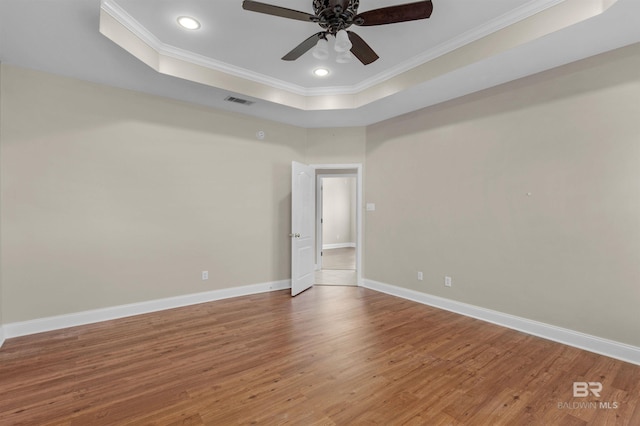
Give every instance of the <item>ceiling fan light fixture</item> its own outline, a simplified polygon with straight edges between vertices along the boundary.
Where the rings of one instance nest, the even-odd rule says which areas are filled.
[[[187,16],[181,16],[177,18],[177,20],[178,24],[183,28],[191,30],[195,30],[200,28],[201,26],[199,22],[194,18]]]
[[[317,77],[325,77],[329,75],[329,70],[325,68],[316,68],[313,72],[313,74]]]
[[[317,43],[315,47],[312,52],[313,57],[320,60],[325,60],[329,58],[329,52],[328,41],[325,39],[320,38]]]
[[[326,38],[327,34],[334,35],[336,40],[334,47],[336,52],[341,53],[353,50],[353,55],[364,65],[370,64],[380,58],[373,49],[356,33],[344,30],[352,25],[363,26],[375,26],[426,19],[430,17],[433,10],[432,0],[420,0],[409,3],[369,10],[363,13],[358,13],[359,0],[312,0],[314,14],[252,0],[242,0],[242,9],[250,11],[290,19],[318,24],[324,30],[309,37],[280,59],[287,61],[294,61],[313,48],[317,43],[317,38]]]
[[[348,52],[352,48],[352,44],[346,31],[344,30],[339,30],[335,36],[336,40],[334,48],[336,52],[342,53],[343,52]]]

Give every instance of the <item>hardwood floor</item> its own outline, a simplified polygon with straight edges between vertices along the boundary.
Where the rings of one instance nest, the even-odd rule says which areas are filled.
[[[380,424],[385,425],[640,425],[640,367],[359,287],[315,287],[292,299],[286,291],[243,297],[8,340],[0,350],[0,425],[139,425],[154,424],[224,425],[247,424],[336,425]],[[575,382],[602,382],[601,397],[572,397]]]

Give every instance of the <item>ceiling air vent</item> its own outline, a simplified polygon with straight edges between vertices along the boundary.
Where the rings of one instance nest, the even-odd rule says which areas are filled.
[[[251,105],[255,102],[231,96],[227,96],[225,99],[225,101],[233,102],[236,103],[249,106],[250,105]]]

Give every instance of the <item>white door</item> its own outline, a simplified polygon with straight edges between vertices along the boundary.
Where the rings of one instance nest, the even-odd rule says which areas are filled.
[[[292,241],[292,257],[291,261],[292,269],[291,294],[294,296],[311,287],[314,283],[315,214],[315,169],[307,165],[292,161],[292,227],[290,236]]]

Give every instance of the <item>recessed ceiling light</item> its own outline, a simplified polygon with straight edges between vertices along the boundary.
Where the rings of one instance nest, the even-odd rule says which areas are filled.
[[[180,16],[177,20],[178,24],[182,27],[186,29],[193,30],[199,29],[200,27],[200,23],[195,19],[191,17],[185,16]]]
[[[315,76],[320,77],[324,77],[328,75],[329,74],[329,70],[325,68],[318,68],[313,71],[313,72]]]

